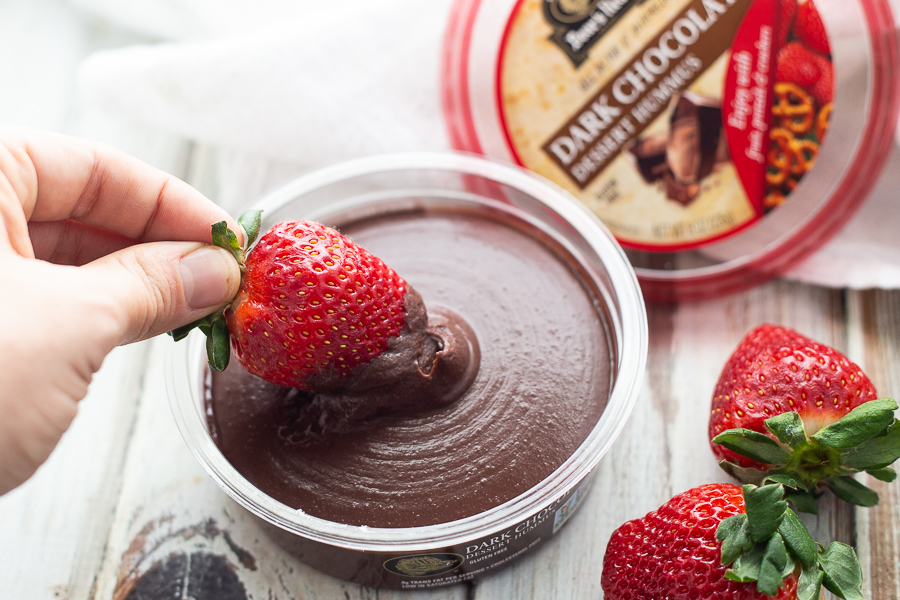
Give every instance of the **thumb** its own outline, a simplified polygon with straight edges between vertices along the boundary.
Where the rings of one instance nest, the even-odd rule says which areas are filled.
[[[236,295],[240,282],[240,269],[234,257],[223,249],[205,244],[181,242],[155,242],[135,245],[99,259],[82,267],[89,272],[98,298],[113,303],[117,323],[116,327],[117,343],[125,343],[145,339],[187,324],[219,309]]]

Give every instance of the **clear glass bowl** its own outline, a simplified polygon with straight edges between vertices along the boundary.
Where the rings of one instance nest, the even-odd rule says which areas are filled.
[[[468,518],[430,526],[403,528],[378,528],[353,526],[317,518],[278,502],[249,483],[222,455],[208,432],[204,405],[205,349],[204,338],[198,334],[170,347],[167,378],[170,403],[178,426],[192,453],[218,485],[240,505],[267,523],[304,540],[352,552],[390,554],[433,551],[460,546],[523,522],[573,491],[590,473],[621,431],[635,401],[643,375],[647,351],[647,325],[645,309],[636,277],[620,247],[598,219],[561,189],[525,170],[469,155],[424,153],[378,156],[351,161],[309,173],[260,200],[254,207],[264,210],[263,230],[285,219],[311,219],[338,226],[343,220],[437,205],[479,207],[483,210],[512,210],[558,242],[576,259],[607,320],[613,357],[614,380],[606,409],[585,441],[554,473],[536,486],[508,502]]]

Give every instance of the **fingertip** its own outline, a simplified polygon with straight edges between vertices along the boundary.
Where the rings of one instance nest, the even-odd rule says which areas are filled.
[[[186,305],[191,309],[213,309],[231,300],[237,293],[240,281],[240,270],[233,256],[225,250],[214,246],[203,246],[182,257],[179,263],[179,269]]]
[[[128,343],[148,338],[183,326],[216,311],[235,296],[240,283],[240,270],[236,261],[228,252],[217,247],[196,243],[174,242],[156,242],[134,245],[81,267],[85,274],[90,273],[93,304],[99,313],[113,315],[115,326],[110,333],[115,339],[115,344]]]

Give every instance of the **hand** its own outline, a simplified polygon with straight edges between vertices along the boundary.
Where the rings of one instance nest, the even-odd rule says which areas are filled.
[[[241,231],[227,213],[185,183],[110,148],[62,136],[21,129],[0,129],[0,306],[0,495],[22,483],[44,462],[70,424],[94,374],[106,356],[116,345],[144,339],[183,325],[221,308],[237,291],[241,274],[234,259],[225,251],[211,246],[210,224],[225,219],[234,231]]]

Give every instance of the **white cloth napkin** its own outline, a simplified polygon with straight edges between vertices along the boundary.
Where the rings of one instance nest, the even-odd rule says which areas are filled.
[[[83,99],[100,109],[115,112],[242,155],[261,157],[301,170],[370,153],[449,149],[440,106],[440,50],[452,0],[345,0],[338,2],[291,0],[69,0],[118,24],[164,41],[159,43],[98,52],[85,61],[79,72],[79,86]],[[854,219],[826,246],[786,275],[791,278],[823,286],[861,288],[900,288],[900,238],[893,229],[900,218],[893,206],[896,190],[900,188],[900,153],[894,152],[878,187]],[[891,0],[898,15],[900,0]]]
[[[190,138],[306,168],[371,153],[406,150],[445,149],[448,145],[439,105],[439,48],[450,0],[433,0],[425,5],[415,0],[320,2],[262,2],[259,12],[249,11],[247,3],[206,0],[139,1],[128,3],[140,15],[151,15],[154,4],[161,7],[156,17],[134,24],[148,33],[170,36],[186,35],[186,41],[137,46],[96,53],[83,64],[79,77],[83,97],[94,104],[172,130]],[[119,17],[120,4],[103,0],[77,0],[82,3]],[[181,32],[191,22],[191,33]]]

